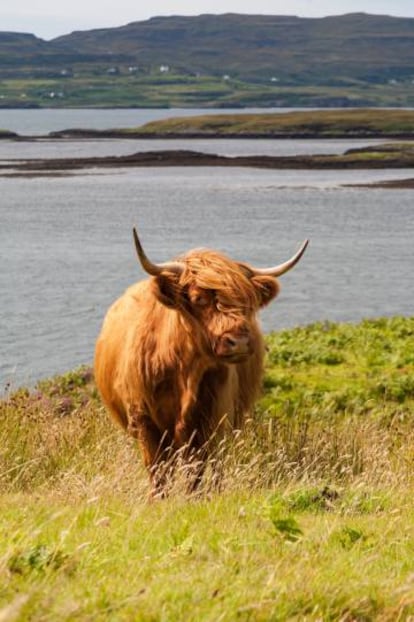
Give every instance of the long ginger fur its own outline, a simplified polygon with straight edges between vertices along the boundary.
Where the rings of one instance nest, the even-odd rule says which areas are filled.
[[[95,361],[95,377],[104,402],[115,420],[137,438],[147,467],[151,470],[159,459],[161,445],[178,449],[190,441],[198,448],[206,445],[212,436],[219,438],[227,428],[241,428],[246,415],[251,412],[261,388],[264,351],[263,339],[256,317],[257,311],[277,295],[280,286],[274,277],[254,276],[248,266],[231,260],[221,253],[197,249],[178,259],[186,266],[181,276],[168,273],[139,282],[128,289],[112,306],[107,313],[96,348]],[[223,335],[249,335],[250,355],[235,363],[217,355]]]

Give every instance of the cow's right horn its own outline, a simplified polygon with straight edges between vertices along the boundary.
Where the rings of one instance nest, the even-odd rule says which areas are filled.
[[[146,272],[152,276],[158,276],[164,272],[170,272],[178,275],[182,274],[184,268],[184,264],[177,262],[167,262],[159,264],[155,264],[150,261],[146,255],[144,251],[140,241],[135,226],[133,229],[133,235],[136,249],[138,257],[142,267]]]
[[[274,267],[261,269],[259,268],[252,268],[255,275],[260,275],[278,277],[284,274],[295,266],[298,262],[304,253],[308,245],[309,240],[305,240],[296,254],[287,261]]]

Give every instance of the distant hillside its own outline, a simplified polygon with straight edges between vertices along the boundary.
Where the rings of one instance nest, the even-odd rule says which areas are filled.
[[[55,99],[66,99],[68,105],[78,105],[77,99],[92,97],[91,105],[104,105],[112,102],[107,92],[111,87],[100,83],[103,93],[87,94],[86,89],[91,86],[96,89],[95,79],[124,77],[129,79],[123,99],[113,94],[112,105],[133,105],[132,80],[140,80],[141,86],[182,85],[169,98],[159,89],[147,91],[147,105],[165,105],[203,103],[207,106],[223,101],[221,105],[309,105],[322,103],[329,89],[337,89],[327,94],[333,105],[392,105],[393,88],[395,105],[414,105],[414,18],[402,18],[355,13],[347,15],[314,19],[284,16],[243,15],[231,14],[190,17],[158,17],[120,27],[71,33],[48,42],[29,34],[0,32],[0,80],[83,79],[68,90],[69,82],[58,84]],[[32,101],[49,92],[26,89],[24,93],[13,92],[6,83],[0,97],[8,103],[11,96]],[[282,91],[292,89],[323,89],[312,93],[306,91]],[[391,89],[390,94],[378,92],[384,88]],[[207,84],[203,83],[206,79],[214,81]],[[83,87],[86,93],[79,97]]]
[[[76,49],[79,55],[97,55],[106,60],[110,59],[114,62],[134,62],[145,66],[163,63],[190,71],[219,75],[226,73],[235,77],[263,80],[274,78],[291,83],[334,83],[353,80],[382,81],[392,78],[397,79],[414,78],[414,19],[358,14],[313,19],[284,16],[215,15],[202,15],[198,17],[159,17],[118,28],[76,32],[50,42],[64,53],[69,49]]]

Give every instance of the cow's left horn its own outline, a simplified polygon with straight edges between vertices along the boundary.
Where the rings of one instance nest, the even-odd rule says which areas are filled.
[[[177,262],[167,262],[160,264],[155,264],[150,261],[146,255],[144,251],[140,241],[135,226],[133,229],[133,233],[135,245],[138,257],[142,267],[147,273],[153,276],[157,276],[164,272],[171,272],[179,275],[183,272],[184,268],[184,264]]]
[[[300,260],[306,249],[310,240],[305,240],[296,254],[287,261],[274,267],[261,269],[251,268],[255,275],[271,276],[276,277],[280,276],[284,274],[296,265],[296,263]]]

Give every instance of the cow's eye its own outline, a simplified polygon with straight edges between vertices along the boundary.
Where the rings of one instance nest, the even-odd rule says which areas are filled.
[[[193,304],[194,304],[201,307],[204,306],[206,306],[210,303],[209,298],[207,295],[199,294],[192,299]]]

